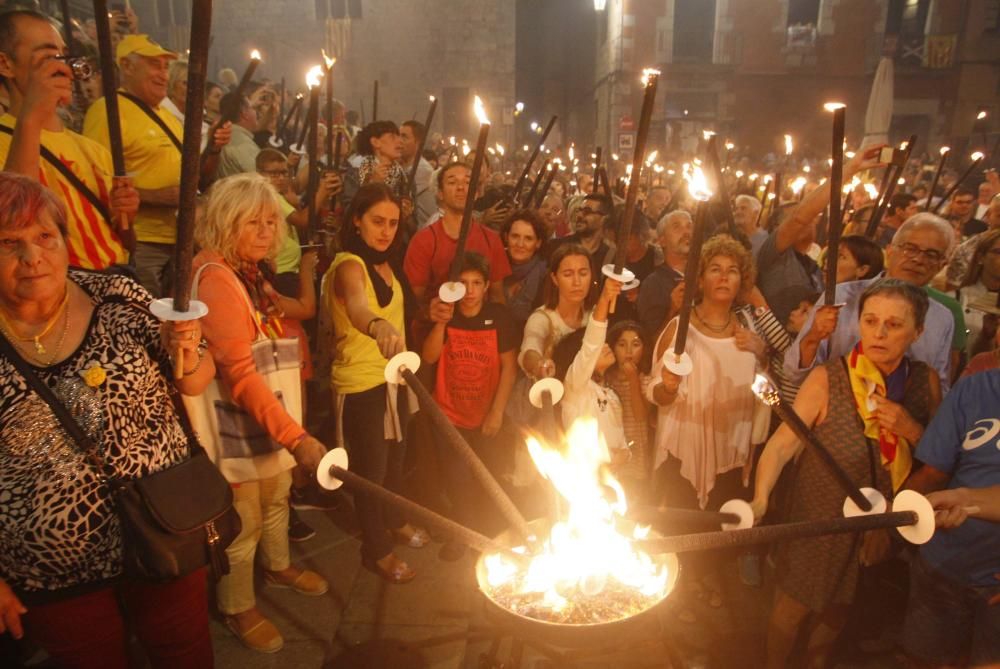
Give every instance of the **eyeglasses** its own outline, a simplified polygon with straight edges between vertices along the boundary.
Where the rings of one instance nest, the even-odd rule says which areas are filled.
[[[604,212],[599,210],[595,210],[588,207],[584,207],[577,210],[577,214],[584,216],[596,215],[603,216]]]
[[[911,243],[903,243],[895,245],[902,253],[906,257],[910,259],[917,259],[918,257],[922,260],[930,264],[940,264],[944,259],[944,254],[937,250],[933,249],[923,249]]]

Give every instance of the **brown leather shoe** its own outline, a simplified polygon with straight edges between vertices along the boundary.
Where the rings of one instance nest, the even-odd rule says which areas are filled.
[[[235,618],[231,616],[225,616],[225,623],[230,630],[241,642],[246,648],[263,653],[276,653],[283,648],[284,640],[275,626],[265,617],[242,634]]]
[[[290,588],[301,594],[309,596],[320,596],[328,592],[329,587],[328,582],[315,572],[308,570],[302,570],[293,582],[289,583],[280,582],[269,572],[265,572],[265,583],[270,586],[281,588]]]

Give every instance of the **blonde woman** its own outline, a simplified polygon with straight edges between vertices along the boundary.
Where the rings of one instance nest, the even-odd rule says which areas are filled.
[[[277,192],[264,177],[250,173],[222,179],[212,187],[205,209],[196,226],[195,237],[201,250],[193,261],[196,297],[208,305],[209,312],[202,322],[207,348],[233,401],[264,432],[264,438],[233,446],[230,439],[215,454],[216,462],[233,485],[235,504],[243,524],[241,533],[227,551],[231,566],[230,574],[220,580],[217,590],[218,605],[230,630],[249,648],[263,652],[277,652],[284,643],[279,631],[255,606],[253,571],[255,551],[260,546],[267,585],[291,588],[302,594],[318,596],[326,592],[329,584],[317,574],[290,564],[288,541],[288,500],[292,468],[296,463],[308,472],[314,472],[326,449],[292,417],[258,370],[252,352],[252,344],[262,337],[279,338],[281,315],[298,319],[302,304],[275,292],[261,271],[281,246],[284,233]]]

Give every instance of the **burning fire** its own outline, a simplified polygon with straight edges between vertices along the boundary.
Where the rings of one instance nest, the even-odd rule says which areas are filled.
[[[645,68],[642,73],[642,77],[641,80],[644,87],[649,85],[650,81],[654,78],[658,77],[661,73],[660,71],[654,68]]]
[[[257,49],[253,49],[250,55],[251,60],[260,61],[261,59],[261,54]]]
[[[477,94],[474,98],[474,111],[480,125],[489,125],[490,122],[486,114],[484,106],[482,101]]]
[[[785,134],[784,137],[785,155],[791,155],[793,152],[793,143],[792,136],[788,134]]]
[[[306,76],[307,87],[311,89],[312,88],[319,86],[321,80],[323,75],[321,66],[316,65],[309,70]]]
[[[325,51],[326,50],[321,49],[321,54],[325,64],[328,71],[332,69],[332,68],[336,62],[336,57],[328,56]]]
[[[695,199],[702,202],[708,201],[712,197],[713,193],[709,187],[706,177],[700,166],[696,164],[686,171],[684,178],[687,182],[689,194]]]
[[[559,617],[592,598],[611,592],[628,591],[643,610],[667,595],[672,574],[667,567],[635,548],[632,541],[648,536],[649,528],[637,526],[630,537],[618,530],[628,507],[622,487],[609,471],[610,455],[593,418],[581,418],[570,428],[563,451],[546,446],[533,437],[528,437],[527,448],[539,472],[550,481],[565,503],[566,513],[554,525],[548,538],[540,542],[538,551],[528,557],[525,566],[499,553],[484,557],[487,585],[495,592],[508,591],[512,600],[532,601],[530,606],[544,616]],[[633,615],[639,610],[609,612],[610,619]],[[528,554],[524,546],[513,549],[515,553]],[[607,490],[613,491],[613,499],[608,499]]]

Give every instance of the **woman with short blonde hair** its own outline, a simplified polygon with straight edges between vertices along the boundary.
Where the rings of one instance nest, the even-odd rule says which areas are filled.
[[[249,649],[274,653],[284,645],[279,631],[255,608],[253,568],[256,549],[260,545],[267,585],[291,588],[303,594],[317,596],[326,593],[329,584],[318,574],[291,565],[288,547],[288,501],[292,467],[297,464],[312,474],[327,450],[289,414],[294,410],[272,391],[253,355],[253,343],[266,337],[276,342],[281,336],[280,317],[296,307],[296,301],[276,293],[265,276],[269,270],[266,262],[275,256],[284,235],[277,193],[264,176],[243,173],[215,182],[196,226],[195,237],[201,248],[193,263],[194,277],[192,294],[210,308],[202,326],[207,345],[240,420],[246,419],[258,429],[242,438],[214,434],[218,448],[205,447],[233,486],[234,502],[243,523],[242,532],[227,550],[231,566],[230,574],[219,580],[217,601],[228,627]]]

